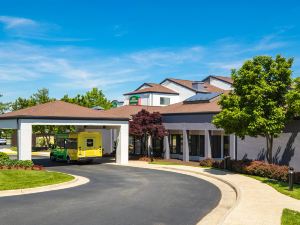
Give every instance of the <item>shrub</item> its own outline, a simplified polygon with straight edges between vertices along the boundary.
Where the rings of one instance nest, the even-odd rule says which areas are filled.
[[[0,159],[0,166],[3,170],[3,168],[14,169],[31,169],[34,165],[32,161],[30,160],[23,160],[25,161],[19,160],[4,159]]]
[[[247,160],[230,160],[227,169],[235,172],[244,174],[257,176],[264,177],[280,181],[287,182],[288,180],[288,166],[284,166],[272,164],[269,164],[265,162],[261,161],[253,161],[249,160],[245,159]],[[208,158],[201,161],[200,161],[199,165],[203,167],[211,167],[220,169],[224,169],[224,160],[220,161],[215,160],[211,159]]]
[[[280,181],[287,182],[288,180],[288,166],[284,166],[272,164],[269,164],[265,162],[261,161],[244,161],[241,160],[237,161],[231,161],[231,170],[240,173],[257,176],[264,177]]]
[[[208,159],[201,160],[199,163],[200,166],[205,167],[213,167],[213,166],[216,162],[216,161],[210,158],[206,158]]]
[[[0,160],[3,160],[1,159],[5,160],[9,159],[9,157],[6,153],[2,152],[0,152]]]
[[[246,166],[245,169],[246,174],[255,175],[268,178],[286,182],[288,179],[288,168],[287,166],[283,166],[272,164],[268,164],[264,162],[260,161],[254,161],[249,164],[251,165]]]

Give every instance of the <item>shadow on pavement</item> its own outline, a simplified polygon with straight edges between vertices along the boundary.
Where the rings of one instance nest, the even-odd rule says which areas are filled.
[[[66,166],[81,165],[95,165],[109,163],[113,163],[115,162],[115,158],[112,158],[104,157],[100,159],[98,159],[90,163],[86,162],[75,162],[71,164],[67,164],[67,162],[63,161],[52,161],[47,157],[36,157],[31,160],[37,165],[41,165],[47,168],[54,167]]]

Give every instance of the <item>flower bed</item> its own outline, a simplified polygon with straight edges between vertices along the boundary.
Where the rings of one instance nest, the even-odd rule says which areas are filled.
[[[15,160],[9,159],[8,155],[4,153],[0,153],[0,170],[16,169],[17,170],[44,170],[44,167],[39,165],[34,165],[32,161],[30,160],[19,160],[13,159]]]
[[[227,169],[235,172],[244,174],[257,176],[264,177],[280,181],[287,182],[288,180],[288,166],[284,166],[272,164],[269,164],[262,161],[239,160],[236,160],[238,161],[230,160]],[[211,159],[207,159],[200,161],[199,165],[202,166],[210,166],[214,168],[224,169],[224,161],[218,161]]]

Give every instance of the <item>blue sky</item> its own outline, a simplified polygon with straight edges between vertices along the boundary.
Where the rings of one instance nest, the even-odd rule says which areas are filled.
[[[246,60],[256,55],[272,55],[281,54],[287,57],[294,57],[294,76],[300,75],[300,4],[296,1],[212,1],[195,1],[185,0],[180,1],[154,0],[124,1],[42,0],[28,1],[1,0],[0,11],[0,90],[4,101],[12,101],[19,96],[28,97],[39,88],[48,88],[52,97],[60,98],[65,94],[73,95],[83,93],[93,87],[101,88],[109,99],[122,99],[122,94],[136,88],[143,82],[159,82],[168,77],[199,80],[211,74],[229,76],[232,68],[237,68]]]

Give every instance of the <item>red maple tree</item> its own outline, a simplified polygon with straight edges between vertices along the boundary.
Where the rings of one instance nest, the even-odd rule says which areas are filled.
[[[168,134],[162,122],[162,118],[160,113],[156,112],[151,113],[143,109],[141,111],[136,114],[132,116],[132,120],[129,123],[129,134],[141,140],[142,144],[142,151],[145,155],[146,152],[149,156],[149,150],[151,150],[147,148],[148,144],[148,139],[149,137],[159,139],[161,139]]]

